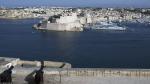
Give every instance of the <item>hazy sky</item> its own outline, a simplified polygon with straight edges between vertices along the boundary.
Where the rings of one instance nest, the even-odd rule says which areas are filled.
[[[72,7],[73,5],[73,7],[77,6],[84,7],[82,6],[100,7],[150,7],[150,0],[0,0],[0,6],[16,7],[17,6],[67,6]]]

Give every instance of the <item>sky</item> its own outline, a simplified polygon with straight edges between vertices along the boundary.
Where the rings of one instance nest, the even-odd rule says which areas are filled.
[[[64,7],[62,6],[69,7],[140,7],[144,8],[142,7],[146,8],[144,7],[150,8],[150,0],[0,0],[0,6],[3,7],[3,6],[6,7],[14,7],[29,6],[51,6],[49,7],[53,6],[51,7],[55,6]]]

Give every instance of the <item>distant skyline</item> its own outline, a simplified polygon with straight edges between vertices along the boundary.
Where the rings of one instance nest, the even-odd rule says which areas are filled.
[[[15,7],[30,6],[47,6],[54,7],[52,6],[67,7],[139,7],[146,8],[144,7],[150,8],[150,0],[0,0],[0,6],[9,7]]]

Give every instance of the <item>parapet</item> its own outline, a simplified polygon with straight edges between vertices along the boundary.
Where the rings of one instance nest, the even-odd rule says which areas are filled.
[[[22,67],[26,67],[30,68],[35,67],[40,67],[41,65],[41,61],[31,61],[21,60],[18,58],[12,58],[0,57],[0,68],[9,68],[11,66]],[[43,60],[44,64],[43,66],[49,68],[71,68],[71,64],[64,62],[60,62],[48,61],[44,61]]]
[[[11,66],[16,66],[19,60],[20,62],[20,59],[18,58],[12,58],[0,57],[0,68],[9,68]]]
[[[102,84],[100,83],[107,84],[121,84],[119,83],[128,84],[149,84],[150,82],[150,69],[122,69],[104,68],[71,68],[71,64],[64,62],[43,61],[42,62],[38,61],[29,61],[21,60],[17,58],[10,58],[0,57],[0,76],[3,76],[4,71],[10,70],[7,68],[9,67],[10,69],[10,65],[14,66],[14,69],[11,70],[12,71],[11,75],[12,81],[13,84],[35,84],[35,76],[37,73],[37,71],[42,73],[42,77],[44,84]]]

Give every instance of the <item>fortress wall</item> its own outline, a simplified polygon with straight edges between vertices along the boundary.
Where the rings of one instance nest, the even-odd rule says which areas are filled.
[[[62,31],[82,31],[82,25],[77,22],[74,22],[69,24],[61,23],[63,24],[53,23],[49,23],[47,24],[47,28],[44,28],[48,30]],[[77,27],[79,28],[74,28]],[[80,29],[80,27],[81,27],[81,28]]]
[[[47,26],[46,30],[47,28],[47,30],[51,30],[64,31],[66,30],[66,25],[62,24],[52,23],[48,23]]]

